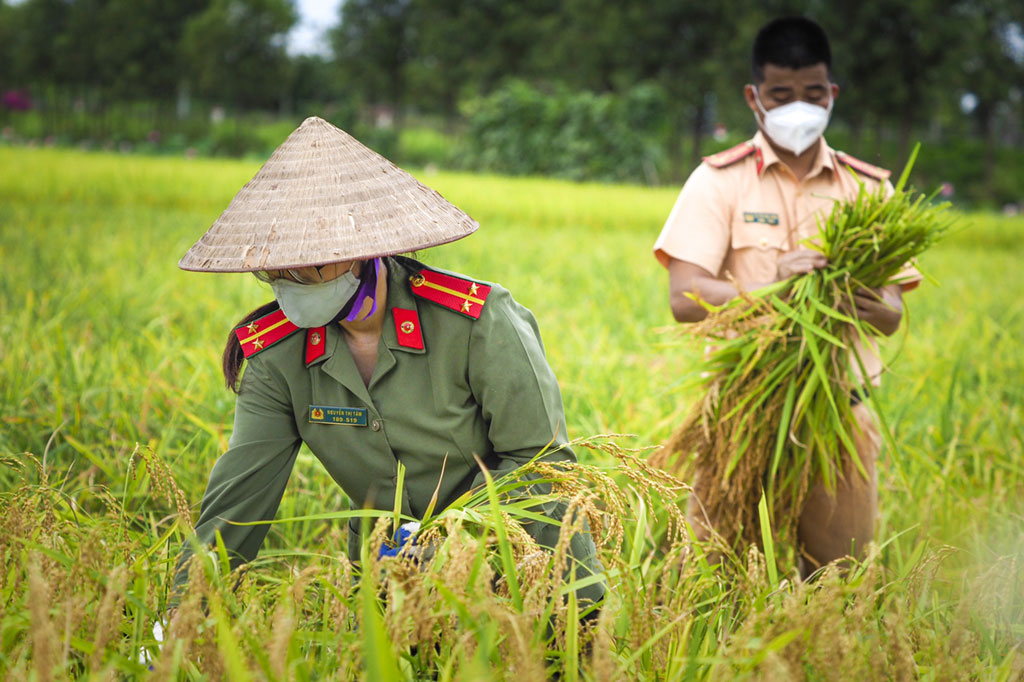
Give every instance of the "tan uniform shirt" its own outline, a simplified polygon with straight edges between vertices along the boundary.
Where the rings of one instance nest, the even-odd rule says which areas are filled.
[[[801,247],[800,242],[818,235],[818,221],[826,219],[836,200],[853,199],[860,189],[857,180],[837,158],[835,153],[821,137],[813,168],[799,181],[775,153],[759,131],[752,140],[758,151],[720,169],[703,162],[688,178],[654,246],[654,254],[666,268],[672,258],[699,265],[722,280],[731,275],[741,287],[748,288],[775,281],[778,255]],[[860,352],[862,362],[875,385],[883,367],[875,347],[868,352]],[[910,288],[921,279],[913,268],[900,276],[905,288]],[[870,192],[878,188],[879,181],[868,176],[857,174]]]

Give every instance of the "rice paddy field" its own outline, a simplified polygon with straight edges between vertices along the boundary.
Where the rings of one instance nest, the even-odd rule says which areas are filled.
[[[249,276],[184,273],[175,264],[258,168],[253,162],[145,158],[55,150],[0,148],[0,679],[377,680],[818,680],[1024,680],[1024,327],[1024,218],[965,213],[956,232],[920,260],[931,280],[908,296],[904,329],[883,346],[892,370],[874,399],[895,437],[880,461],[880,517],[875,546],[863,564],[803,584],[787,556],[770,566],[757,551],[710,565],[677,524],[687,488],[643,466],[642,459],[669,435],[698,396],[689,388],[700,352],[671,321],[666,274],[649,253],[677,190],[440,173],[417,175],[481,222],[480,231],[465,240],[418,254],[428,263],[504,284],[538,317],[550,363],[558,376],[581,468],[556,483],[590,515],[611,593],[601,610],[587,618],[549,560],[526,554],[514,530],[515,505],[483,495],[467,508],[439,512],[447,538],[427,568],[400,560],[365,563],[360,580],[344,555],[347,500],[308,452],[301,455],[261,556],[243,571],[230,574],[216,549],[195,564],[187,593],[170,623],[167,608],[175,556],[195,517],[210,469],[230,437],[234,396],[222,386],[219,357],[228,332],[243,314],[272,298],[268,288]],[[157,621],[165,629],[161,646],[152,633]]]

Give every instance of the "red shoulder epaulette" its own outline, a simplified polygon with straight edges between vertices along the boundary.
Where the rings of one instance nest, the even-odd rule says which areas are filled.
[[[280,309],[279,309],[249,323],[240,326],[234,330],[241,345],[244,356],[248,358],[271,346],[299,330],[298,326],[291,322]]]
[[[426,299],[477,320],[482,312],[483,306],[491,290],[491,286],[424,268],[410,277],[411,290],[416,296]]]
[[[744,158],[757,151],[757,146],[750,141],[746,141],[726,150],[719,152],[715,154],[703,157],[703,161],[716,168],[724,168]]]
[[[862,174],[880,181],[885,181],[890,177],[891,171],[878,167],[853,157],[846,153],[838,150],[835,155],[837,160]]]

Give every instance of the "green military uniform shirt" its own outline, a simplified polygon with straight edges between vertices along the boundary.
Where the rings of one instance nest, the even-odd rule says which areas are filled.
[[[411,282],[424,266],[408,257],[386,258],[388,283],[385,315],[375,368],[368,386],[361,379],[338,324],[326,327],[323,354],[306,364],[306,334],[296,332],[251,357],[241,382],[229,448],[213,467],[196,530],[199,541],[209,545],[219,530],[228,549],[241,561],[253,560],[268,531],[268,525],[241,526],[229,524],[273,519],[303,441],[358,508],[393,509],[399,461],[406,467],[401,511],[421,518],[440,480],[437,508],[442,509],[464,492],[485,482],[473,455],[478,455],[495,477],[520,467],[552,442],[550,460],[576,460],[567,443],[564,413],[558,383],[546,360],[536,321],[504,288],[493,284],[476,319],[413,294]],[[365,408],[365,426],[310,422],[313,407]],[[590,535],[579,534],[571,540],[572,557],[593,572],[600,571]],[[418,322],[423,348],[400,344],[398,334],[413,328],[396,322],[395,311]],[[559,528],[534,522],[527,527],[540,545],[554,546]],[[358,523],[350,523],[349,556],[355,561],[359,554]],[[603,594],[603,585],[594,585],[581,595],[595,600]]]

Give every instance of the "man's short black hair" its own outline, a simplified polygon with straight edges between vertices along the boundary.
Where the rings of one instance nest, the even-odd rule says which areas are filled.
[[[831,51],[827,35],[817,23],[805,17],[784,17],[773,20],[760,29],[755,39],[752,52],[752,72],[755,84],[764,81],[764,65],[771,64],[781,67],[797,69],[817,64],[824,63],[831,74]]]

